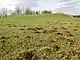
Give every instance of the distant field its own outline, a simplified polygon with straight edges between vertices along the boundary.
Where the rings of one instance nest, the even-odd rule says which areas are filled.
[[[0,18],[0,60],[80,60],[80,22],[78,17],[78,19],[74,18],[71,16],[63,14],[55,14],[51,15],[26,15],[14,16],[10,16],[6,18]]]

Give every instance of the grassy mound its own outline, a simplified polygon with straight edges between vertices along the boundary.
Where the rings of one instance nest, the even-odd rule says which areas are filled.
[[[71,17],[67,17],[63,15],[57,15],[53,14],[55,15],[39,15],[33,16],[35,15],[23,16],[11,16],[7,18],[1,18],[0,21],[1,22],[0,25],[0,59],[3,60],[79,60],[80,58],[80,46],[79,48],[80,44],[80,22]]]

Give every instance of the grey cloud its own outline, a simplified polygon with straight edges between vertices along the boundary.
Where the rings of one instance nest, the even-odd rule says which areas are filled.
[[[79,14],[80,6],[80,0],[12,0],[14,1],[18,1],[18,4],[24,5],[25,7],[36,8],[34,9],[42,8],[40,9],[44,8],[42,9],[46,8],[50,8],[54,10],[55,8],[56,12],[58,10],[62,12],[73,13],[73,14],[78,12]]]
[[[75,7],[75,6],[78,6],[80,2],[80,0],[17,0],[17,1],[19,1],[20,4],[24,4],[26,7],[36,7],[36,6],[44,5],[46,2],[48,6],[48,3],[47,2],[50,2],[51,1],[51,2],[54,2],[55,1],[58,4],[62,5],[60,7]],[[39,2],[43,1],[44,3],[41,3],[39,4]],[[16,0],[15,0],[16,1]],[[53,3],[54,4],[54,3]]]
[[[63,0],[58,1],[61,3],[61,6],[58,10],[61,12],[65,12],[71,14],[80,14],[79,10],[80,12],[80,6],[79,8],[80,4],[80,0],[65,0],[67,1]]]
[[[18,0],[20,5],[21,4],[22,4],[26,7],[36,7],[38,5],[38,1],[40,0]]]

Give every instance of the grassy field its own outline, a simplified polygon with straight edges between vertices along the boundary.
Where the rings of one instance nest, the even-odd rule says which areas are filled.
[[[71,16],[63,14],[55,14],[51,15],[26,15],[14,16],[10,16],[6,18],[0,18],[0,60],[80,60],[80,21],[79,21],[80,19],[76,19]]]

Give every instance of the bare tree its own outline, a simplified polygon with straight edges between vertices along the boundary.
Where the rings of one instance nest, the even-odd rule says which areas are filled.
[[[21,14],[21,10],[19,5],[17,5],[15,9],[17,15],[20,15]]]
[[[31,12],[30,8],[26,8],[25,13],[26,14],[32,14],[32,10]]]
[[[7,8],[2,8],[1,10],[1,14],[0,12],[1,17],[7,17]]]

